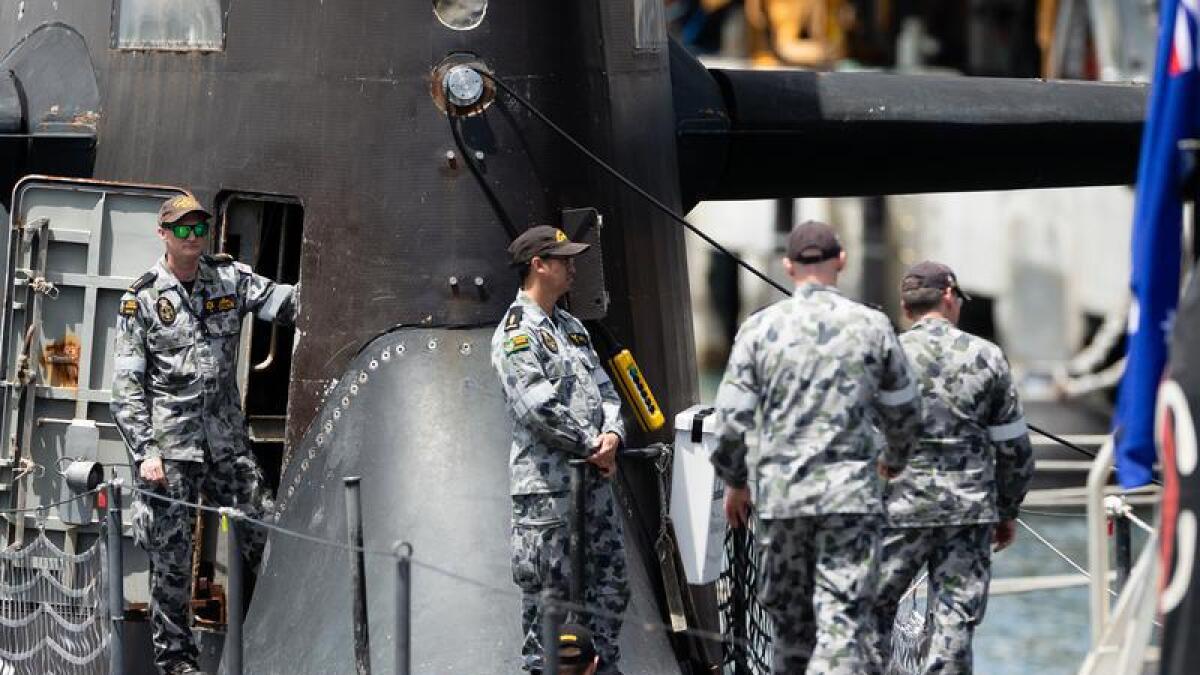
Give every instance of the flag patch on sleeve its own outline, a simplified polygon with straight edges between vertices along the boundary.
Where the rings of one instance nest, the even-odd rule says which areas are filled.
[[[523,333],[520,333],[508,338],[504,341],[504,354],[509,355],[530,349],[531,343],[529,336]]]

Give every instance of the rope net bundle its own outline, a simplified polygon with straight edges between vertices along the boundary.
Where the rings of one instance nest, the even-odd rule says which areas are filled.
[[[717,583],[718,605],[722,634],[728,637],[723,643],[722,674],[727,675],[770,675],[772,659],[772,637],[771,620],[764,607],[759,603],[756,593],[760,556],[754,533],[755,520],[751,519],[746,528],[726,530],[725,546],[726,566]],[[891,659],[885,675],[908,675],[920,672],[921,659],[925,652],[927,640],[924,599],[918,591],[923,580],[918,580],[913,588],[906,593],[899,606],[893,630]]]
[[[0,551],[0,675],[105,675],[109,670],[108,651],[110,628],[106,598],[106,547],[102,536],[84,553],[72,555],[61,550],[46,535],[45,531],[39,531],[39,535],[20,548]]]

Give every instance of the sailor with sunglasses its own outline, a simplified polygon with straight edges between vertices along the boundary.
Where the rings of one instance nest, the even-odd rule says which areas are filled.
[[[224,255],[207,255],[211,216],[190,193],[167,200],[160,209],[158,233],[166,254],[123,295],[118,309],[112,413],[132,456],[139,488],[193,504],[201,494],[209,504],[236,508],[256,518],[269,511],[269,498],[263,490],[261,473],[250,447],[236,381],[236,362],[243,316],[250,313],[262,319],[291,325],[297,313],[296,289],[255,274],[250,267]],[[156,665],[167,675],[197,673],[198,653],[189,623],[194,509],[143,496],[133,503],[134,536],[150,557],[151,625]],[[254,568],[261,558],[266,533],[258,528],[239,528],[247,566]]]

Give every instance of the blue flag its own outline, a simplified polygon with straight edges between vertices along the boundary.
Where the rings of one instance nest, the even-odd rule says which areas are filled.
[[[1200,120],[1197,93],[1197,19],[1194,0],[1162,0],[1160,34],[1148,116],[1143,132],[1132,239],[1131,289],[1134,297],[1130,311],[1127,361],[1119,392],[1115,426],[1118,477],[1123,488],[1133,488],[1150,482],[1156,455],[1153,430],[1156,394],[1167,358],[1167,346],[1179,296],[1182,216],[1180,139],[1196,138]]]

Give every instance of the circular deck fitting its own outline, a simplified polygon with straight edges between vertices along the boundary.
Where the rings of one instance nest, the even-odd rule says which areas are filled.
[[[439,22],[448,28],[461,31],[472,30],[482,24],[486,14],[488,0],[433,0],[432,4],[434,13]]]
[[[432,70],[431,75],[430,94],[439,110],[450,116],[473,116],[481,113],[495,100],[496,86],[490,77],[491,71],[477,56],[467,53],[456,53],[450,55]]]

